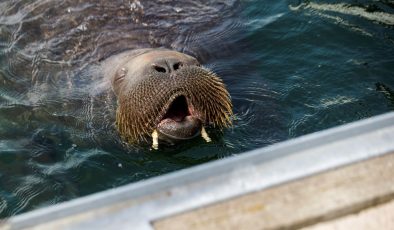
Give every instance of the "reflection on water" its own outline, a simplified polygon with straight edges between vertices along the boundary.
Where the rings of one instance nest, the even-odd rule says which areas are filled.
[[[303,3],[295,7],[290,6],[290,9],[297,10],[304,9],[309,9],[323,16],[325,12],[331,13],[337,13],[348,16],[355,16],[369,20],[377,23],[389,25],[394,25],[394,15],[384,12],[380,11],[379,7],[376,5],[365,5],[367,6],[342,3],[329,3],[331,4],[324,3],[319,3],[309,2],[307,3]],[[337,17],[340,22],[342,17]]]
[[[271,144],[291,138],[393,110],[394,64],[393,31],[394,5],[389,1],[258,1],[215,0],[157,1],[93,1],[65,0],[60,1],[36,0],[5,0],[0,3],[0,217],[4,217],[159,175]],[[228,86],[234,104],[235,126],[221,134],[214,130],[208,130],[214,140],[211,144],[198,139],[175,146],[166,147],[157,152],[149,150],[147,146],[124,146],[114,128],[116,99],[98,68],[101,60],[123,50],[144,47],[166,47],[194,55],[205,65],[220,75]]]

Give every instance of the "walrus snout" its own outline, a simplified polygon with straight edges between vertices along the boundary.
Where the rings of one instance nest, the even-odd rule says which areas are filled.
[[[161,120],[157,126],[157,129],[161,135],[159,135],[161,139],[184,140],[193,138],[200,134],[202,126],[202,122],[194,112],[193,108],[188,104],[185,96],[183,95],[177,97],[170,105],[166,113]]]
[[[185,64],[186,63],[184,63],[178,59],[174,58],[167,58],[165,59],[161,59],[154,61],[154,63],[152,65],[154,69],[158,72],[165,73],[172,73],[182,68]],[[190,64],[193,65],[197,65],[194,63]]]

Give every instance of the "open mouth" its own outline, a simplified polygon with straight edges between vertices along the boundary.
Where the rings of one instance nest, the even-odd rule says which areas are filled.
[[[189,105],[188,107],[187,101],[185,96],[181,95],[182,96],[178,96],[170,105],[169,108],[166,113],[163,117],[163,121],[165,119],[171,119],[177,122],[180,122],[184,120],[186,116],[190,116]]]
[[[187,97],[180,95],[174,99],[171,103],[162,119],[157,126],[157,129],[161,135],[158,136],[162,139],[183,140],[190,139],[196,136],[200,133],[202,126],[202,121],[196,116],[192,114],[192,107],[188,103]]]

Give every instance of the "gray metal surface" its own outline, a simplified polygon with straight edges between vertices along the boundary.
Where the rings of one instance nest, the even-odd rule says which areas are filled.
[[[244,194],[259,190],[341,166],[388,153],[394,153],[394,112],[312,134],[245,153],[229,158],[209,163],[117,188],[98,193],[46,208],[40,209],[10,218],[3,223],[2,228],[17,229],[33,227],[40,229],[152,229],[150,222],[165,217]]]

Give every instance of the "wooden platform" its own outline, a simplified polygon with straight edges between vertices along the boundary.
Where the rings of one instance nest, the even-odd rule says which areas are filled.
[[[385,156],[372,159],[313,176],[308,178],[250,194],[184,213],[153,222],[154,228],[158,230],[197,229],[205,230],[214,229],[236,229],[240,230],[261,229],[295,229],[308,227],[304,229],[337,229],[338,225],[345,229],[349,229],[349,223],[360,227],[350,229],[360,229],[365,224],[370,227],[365,229],[394,229],[394,153]],[[327,221],[326,223],[318,224]]]

